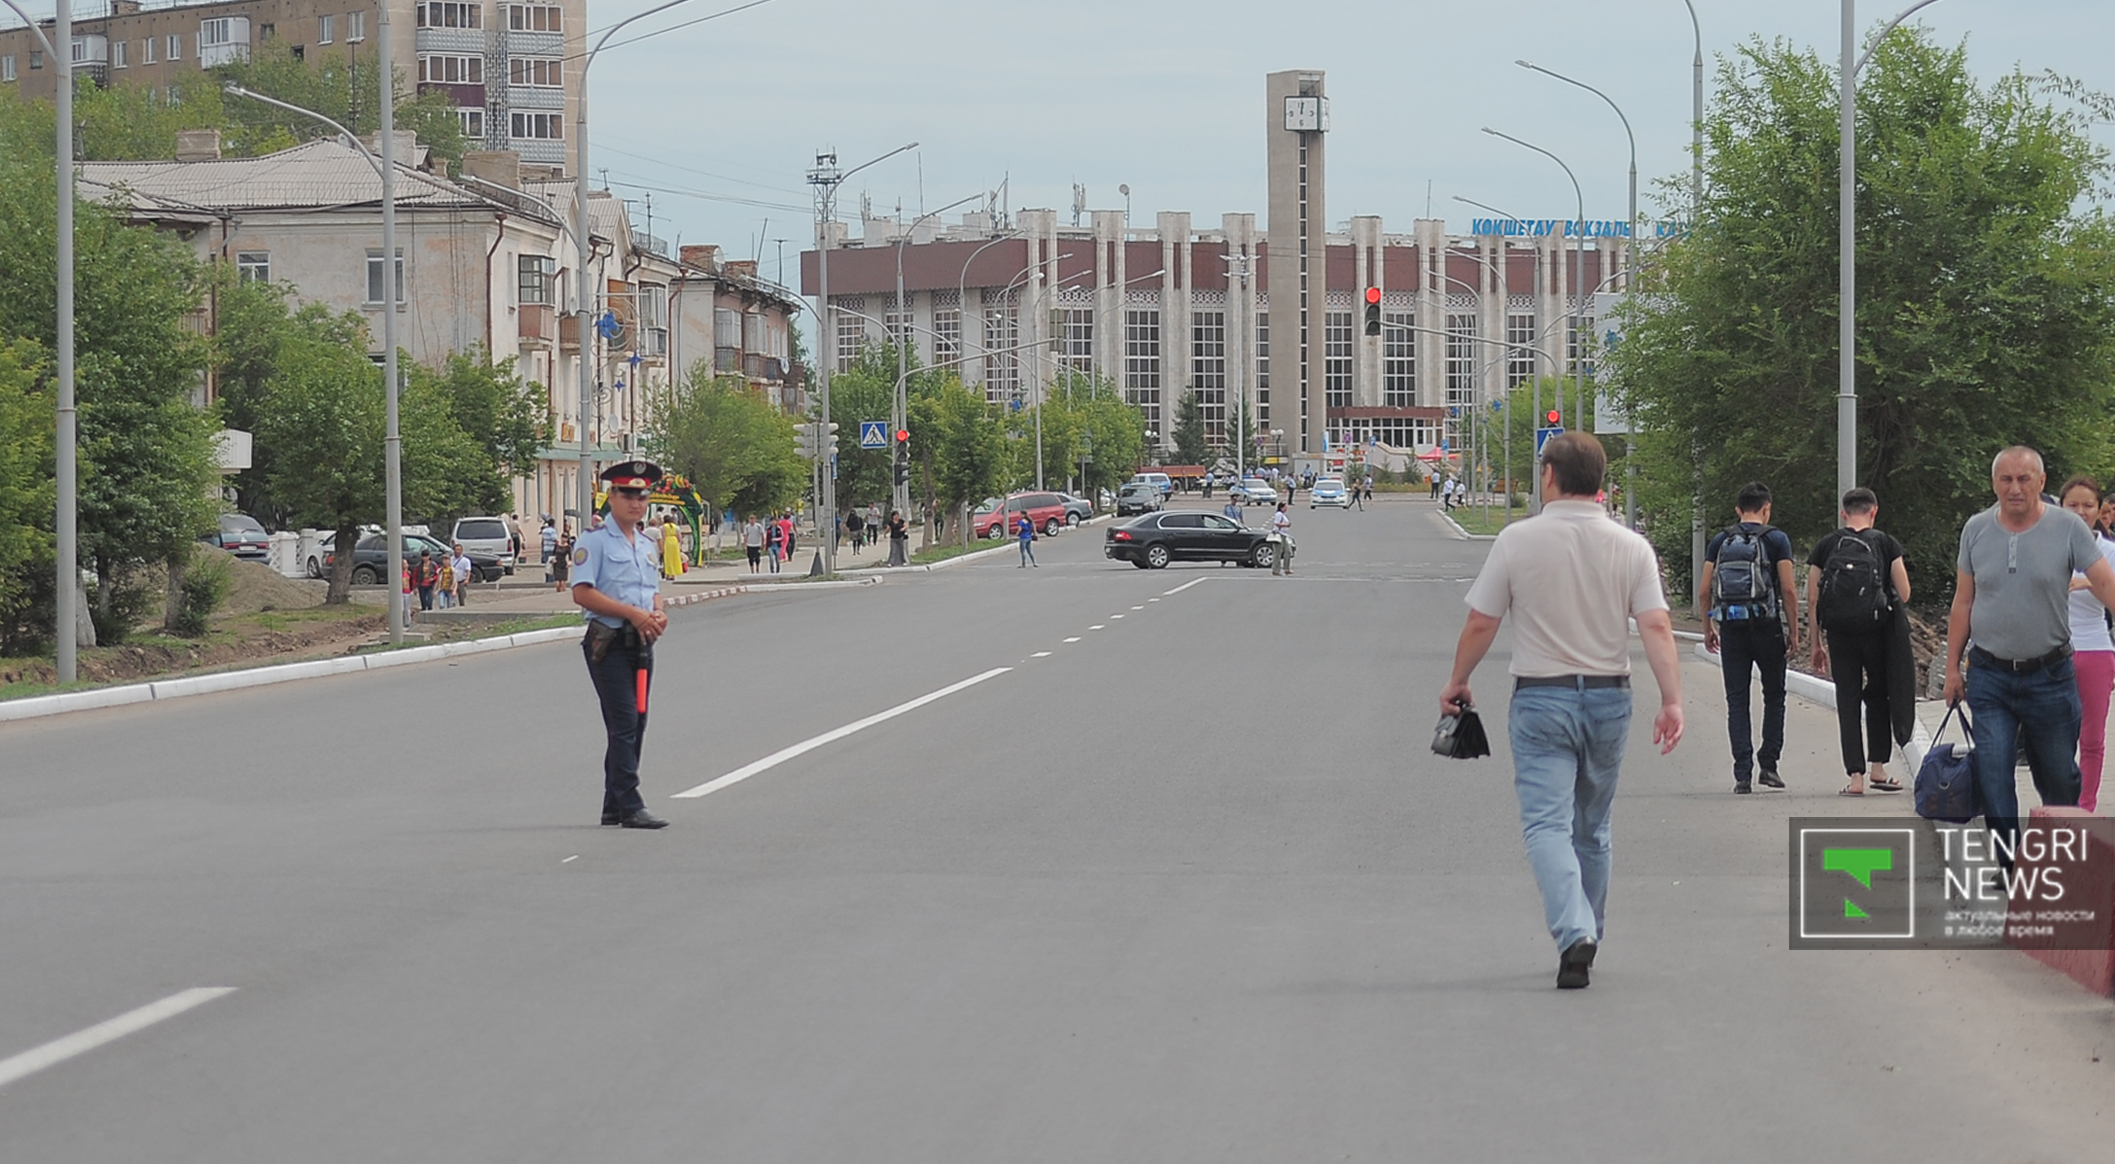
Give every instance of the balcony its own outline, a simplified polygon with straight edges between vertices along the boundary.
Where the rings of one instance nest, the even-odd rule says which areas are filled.
[[[742,354],[738,348],[721,346],[714,349],[714,372],[731,374],[741,371],[741,358]]]
[[[558,333],[559,349],[562,354],[579,354],[579,330],[577,313],[565,313],[558,316]]]
[[[637,342],[635,350],[639,356],[647,358],[666,358],[668,351],[668,329],[655,327],[643,327],[638,329],[636,334]]]
[[[521,341],[549,348],[555,337],[556,311],[548,304],[522,304],[517,311],[518,336]]]

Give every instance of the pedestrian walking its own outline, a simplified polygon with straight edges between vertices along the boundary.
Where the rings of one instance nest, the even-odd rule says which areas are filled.
[[[1291,575],[1294,546],[1290,531],[1292,524],[1286,503],[1279,503],[1272,519],[1272,533],[1270,537],[1277,545],[1272,564],[1272,575]]]
[[[417,607],[413,600],[414,588],[412,581],[412,563],[404,560],[401,565],[401,580],[402,608],[404,612],[404,621],[407,626],[414,624]]]
[[[608,490],[611,519],[583,537],[570,556],[574,570],[572,596],[585,614],[583,652],[607,733],[601,824],[636,829],[660,829],[668,823],[646,811],[639,789],[639,763],[648,714],[655,644],[669,626],[660,593],[654,542],[640,531],[651,490],[663,475],[658,466],[644,460],[614,465],[600,474]]]
[[[555,555],[551,560],[551,571],[555,589],[562,591],[566,590],[569,584],[569,560],[574,541],[569,524],[564,527],[554,547]]]
[[[460,542],[452,545],[453,559],[451,563],[454,579],[454,603],[459,607],[466,605],[470,585],[477,577],[476,569]]]
[[[1428,473],[1428,483],[1430,490],[1430,496],[1432,500],[1439,500],[1441,495],[1441,488],[1442,480],[1438,470],[1434,469]]]
[[[1229,494],[1228,499],[1222,510],[1222,514],[1239,525],[1245,524],[1241,505],[1238,499]]]
[[[1508,725],[1523,835],[1545,910],[1546,925],[1560,952],[1557,987],[1586,988],[1603,933],[1611,864],[1611,817],[1632,710],[1628,621],[1634,619],[1661,696],[1652,737],[1664,755],[1678,744],[1685,729],[1680,678],[1668,607],[1650,543],[1611,520],[1593,500],[1607,464],[1597,437],[1569,432],[1547,441],[1539,458],[1545,504],[1537,520],[1509,524],[1498,536],[1465,600],[1470,609],[1439,704],[1444,715],[1472,706],[1470,676],[1489,650],[1507,613],[1514,614]]]
[[[1021,559],[1020,568],[1037,566],[1033,553],[1032,544],[1035,538],[1035,529],[1033,521],[1025,511],[1016,515],[1016,532]]]
[[[864,520],[859,510],[853,508],[845,517],[845,526],[850,538],[851,548],[856,555],[863,545]]]
[[[686,571],[681,542],[681,536],[671,514],[664,514],[661,528],[660,549],[663,577],[670,580],[680,579]]]
[[[2070,589],[2068,615],[2082,718],[2078,748],[2080,775],[2079,808],[2097,814],[2099,791],[2105,763],[2107,724],[2111,695],[2115,688],[2115,634],[2111,634],[2110,611],[2093,596],[2082,573],[2074,572]],[[2091,525],[2099,520],[2098,484],[2091,478],[2080,476],[2067,481],[2058,493],[2063,506]],[[2115,563],[2115,542],[2096,530],[2093,539],[2103,558]]]
[[[760,573],[767,534],[763,524],[753,512],[742,526],[742,536],[748,562],[750,574]]]
[[[2046,473],[2039,452],[2023,445],[2002,450],[1992,462],[1992,481],[1998,504],[1967,519],[1960,536],[1956,590],[1949,615],[1945,662],[1945,699],[1950,707],[1966,700],[1972,713],[1973,769],[1987,825],[2001,862],[2009,867],[2017,840],[2019,809],[2014,759],[2023,746],[2037,792],[2045,805],[2077,805],[2081,778],[2076,758],[2082,712],[2071,643],[2068,599],[2073,577],[2081,572],[2088,589],[2104,606],[2115,607],[2115,572],[2076,513],[2043,503]]]
[[[769,572],[775,574],[780,572],[780,565],[785,552],[784,525],[775,518],[768,523],[767,536],[767,545],[769,556]]]
[[[518,515],[511,513],[506,517],[506,527],[508,531],[510,550],[513,562],[519,564],[523,559],[523,553],[525,545],[524,538],[518,519]]]
[[[1735,794],[1751,794],[1753,781],[1777,790],[1785,787],[1777,766],[1783,752],[1787,657],[1797,649],[1797,615],[1791,545],[1786,535],[1769,524],[1773,498],[1767,486],[1757,481],[1744,486],[1736,496],[1737,522],[1714,536],[1707,547],[1698,587],[1697,610],[1707,612],[1704,627],[1705,650],[1721,655]],[[1761,748],[1754,747],[1749,684],[1758,673],[1762,690],[1763,726]]]
[[[901,511],[891,510],[886,527],[889,539],[889,566],[908,566],[908,549],[909,531],[907,521]]]
[[[1893,673],[1896,608],[1910,600],[1910,587],[1902,545],[1875,527],[1878,500],[1871,490],[1858,486],[1843,495],[1841,513],[1842,527],[1819,540],[1808,556],[1807,605],[1813,670],[1833,679],[1842,756],[1849,780],[1841,795],[1863,795],[1868,784],[1876,792],[1900,792],[1903,785],[1889,776],[1885,766],[1895,741],[1894,687],[1902,677]],[[1864,712],[1864,735],[1860,734],[1860,710]]]
[[[430,551],[422,549],[419,554],[419,561],[415,578],[419,596],[419,606],[422,611],[434,610],[435,590],[441,579],[439,564],[435,562]]]
[[[555,525],[547,514],[542,519],[539,537],[540,560],[548,566],[552,563],[556,556],[558,535]]]
[[[781,516],[782,535],[785,559],[790,562],[796,549],[797,531],[791,510],[783,512]]]

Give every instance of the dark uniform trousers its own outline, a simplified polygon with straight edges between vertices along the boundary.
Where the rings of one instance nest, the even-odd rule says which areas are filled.
[[[608,737],[605,758],[605,794],[602,811],[606,815],[625,816],[645,808],[639,790],[639,764],[648,715],[639,709],[637,672],[646,671],[650,693],[653,656],[651,645],[639,645],[634,627],[621,628],[598,664],[586,641],[582,648],[599,702]]]
[[[1775,770],[1783,749],[1786,700],[1787,645],[1781,623],[1775,619],[1721,622],[1719,629],[1722,675],[1727,702],[1728,731],[1736,778],[1742,781],[1750,780],[1755,764],[1766,770]],[[1759,673],[1764,715],[1760,750],[1754,750],[1750,698],[1751,678]]]

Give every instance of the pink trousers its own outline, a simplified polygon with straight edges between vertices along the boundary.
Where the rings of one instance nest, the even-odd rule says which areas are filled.
[[[2107,725],[2111,695],[2115,688],[2115,651],[2085,650],[2074,653],[2074,664],[2082,709],[2079,750],[2081,777],[2080,807],[2089,812],[2098,812],[2098,797],[2105,760]]]

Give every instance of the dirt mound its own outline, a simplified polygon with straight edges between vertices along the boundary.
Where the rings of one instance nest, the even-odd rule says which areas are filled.
[[[201,547],[200,561],[211,560],[211,556],[229,564],[230,591],[219,613],[223,615],[244,615],[266,610],[303,609],[322,605],[327,593],[327,582],[314,580],[288,578],[260,562],[239,560],[217,548]]]

